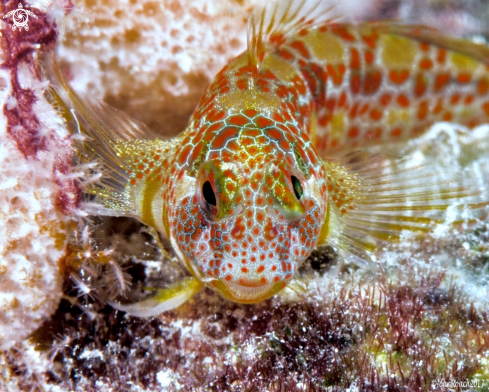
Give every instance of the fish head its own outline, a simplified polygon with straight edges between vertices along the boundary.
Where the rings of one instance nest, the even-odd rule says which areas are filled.
[[[311,163],[309,145],[302,140],[284,140],[283,135],[261,129],[246,129],[230,134],[224,148],[216,148],[210,143],[205,157],[195,174],[194,192],[179,203],[175,236],[176,243],[184,257],[190,270],[209,286],[227,298],[237,302],[252,303],[268,298],[286,286],[295,275],[299,267],[315,247],[326,212],[326,184],[320,160]]]

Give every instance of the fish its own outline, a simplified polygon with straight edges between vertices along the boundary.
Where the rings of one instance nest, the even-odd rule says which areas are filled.
[[[428,164],[406,168],[397,161],[367,151],[371,146],[405,142],[419,136],[437,121],[452,121],[472,127],[489,121],[489,47],[445,35],[429,27],[403,24],[396,21],[342,22],[323,1],[291,0],[283,2],[269,2],[253,11],[248,22],[248,49],[230,62],[214,77],[181,135],[165,139],[136,120],[98,100],[76,93],[63,75],[53,55],[46,62],[45,71],[53,86],[49,91],[51,101],[57,105],[72,133],[84,135],[78,147],[80,161],[98,160],[102,166],[100,180],[84,190],[95,198],[84,207],[93,214],[134,217],[167,238],[191,276],[158,291],[149,298],[133,304],[111,303],[114,307],[140,317],[149,317],[179,306],[206,286],[230,301],[250,304],[268,299],[285,288],[314,249],[328,244],[345,257],[369,261],[378,248],[401,240],[404,232],[425,233],[446,219],[447,209],[483,214],[489,199],[473,176],[449,171]]]

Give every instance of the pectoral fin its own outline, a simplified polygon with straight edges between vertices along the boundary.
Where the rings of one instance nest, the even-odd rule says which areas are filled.
[[[116,309],[137,317],[151,317],[156,316],[162,312],[176,308],[180,306],[198,292],[205,286],[196,277],[187,277],[163,289],[158,289],[155,294],[149,298],[139,302],[130,304],[110,303],[109,304]]]
[[[452,225],[474,221],[486,215],[489,202],[489,195],[473,172],[454,173],[441,166],[410,165],[405,161],[361,153],[353,153],[336,162],[325,162],[328,173],[328,213],[317,244],[331,244],[340,251],[353,254],[365,259],[372,253],[383,245],[399,241],[404,234],[429,232],[438,224]]]
[[[45,74],[51,81],[51,87],[46,93],[51,102],[56,106],[64,119],[71,134],[76,135],[72,140],[77,140],[77,164],[92,164],[88,174],[93,176],[94,180],[83,186],[84,192],[95,196],[91,203],[85,203],[84,208],[86,212],[102,215],[131,216],[144,221],[145,217],[137,197],[144,191],[146,183],[159,181],[159,176],[167,170],[166,162],[172,155],[178,139],[164,140],[160,138],[144,124],[131,118],[124,113],[96,99],[76,93],[62,73],[55,57],[52,55],[43,61]]]

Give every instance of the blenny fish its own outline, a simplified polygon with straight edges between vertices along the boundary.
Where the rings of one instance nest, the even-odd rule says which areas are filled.
[[[101,179],[84,191],[96,197],[87,209],[96,214],[135,217],[170,240],[174,250],[193,276],[160,290],[150,298],[134,304],[113,306],[138,316],[149,316],[177,307],[206,285],[231,301],[251,304],[273,296],[290,282],[305,259],[319,246],[330,245],[346,257],[368,258],[381,245],[400,240],[402,232],[423,232],[444,221],[446,209],[455,203],[461,209],[478,211],[488,204],[477,184],[468,177],[425,166],[402,170],[393,161],[361,151],[375,144],[405,141],[417,136],[437,121],[452,121],[471,127],[489,121],[489,48],[469,41],[448,37],[433,29],[390,21],[354,23],[339,22],[321,2],[293,0],[279,3],[270,3],[253,11],[248,23],[248,49],[224,67],[205,91],[185,131],[173,139],[164,139],[138,122],[96,100],[76,94],[61,73],[53,57],[45,69],[56,87],[51,90],[51,99],[59,105],[70,129],[87,137],[80,145],[82,160],[95,156],[103,165]]]

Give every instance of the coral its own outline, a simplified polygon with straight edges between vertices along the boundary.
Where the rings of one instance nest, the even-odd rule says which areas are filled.
[[[113,1],[91,0],[74,2],[76,10],[69,14],[63,23],[65,33],[59,49],[60,57],[69,63],[69,73],[72,77],[71,83],[74,88],[102,98],[107,102],[144,122],[158,132],[176,134],[184,128],[205,87],[224,64],[244,50],[246,42],[245,21],[255,1],[251,0],[240,1],[236,0],[208,2],[196,1]],[[81,47],[85,55],[79,57]]]
[[[50,315],[55,311],[62,295],[62,282],[60,262],[65,252],[69,220],[61,211],[72,207],[77,196],[71,188],[71,182],[62,177],[70,170],[65,166],[70,159],[71,147],[65,139],[67,135],[55,111],[42,96],[45,83],[40,81],[34,67],[37,48],[54,42],[56,34],[51,23],[41,11],[35,10],[38,18],[34,19],[28,34],[12,31],[9,23],[3,22],[1,42],[2,48],[2,67],[0,71],[0,105],[3,110],[0,119],[0,349],[6,349],[21,341],[36,329]],[[7,11],[18,6],[12,2],[3,7]]]

